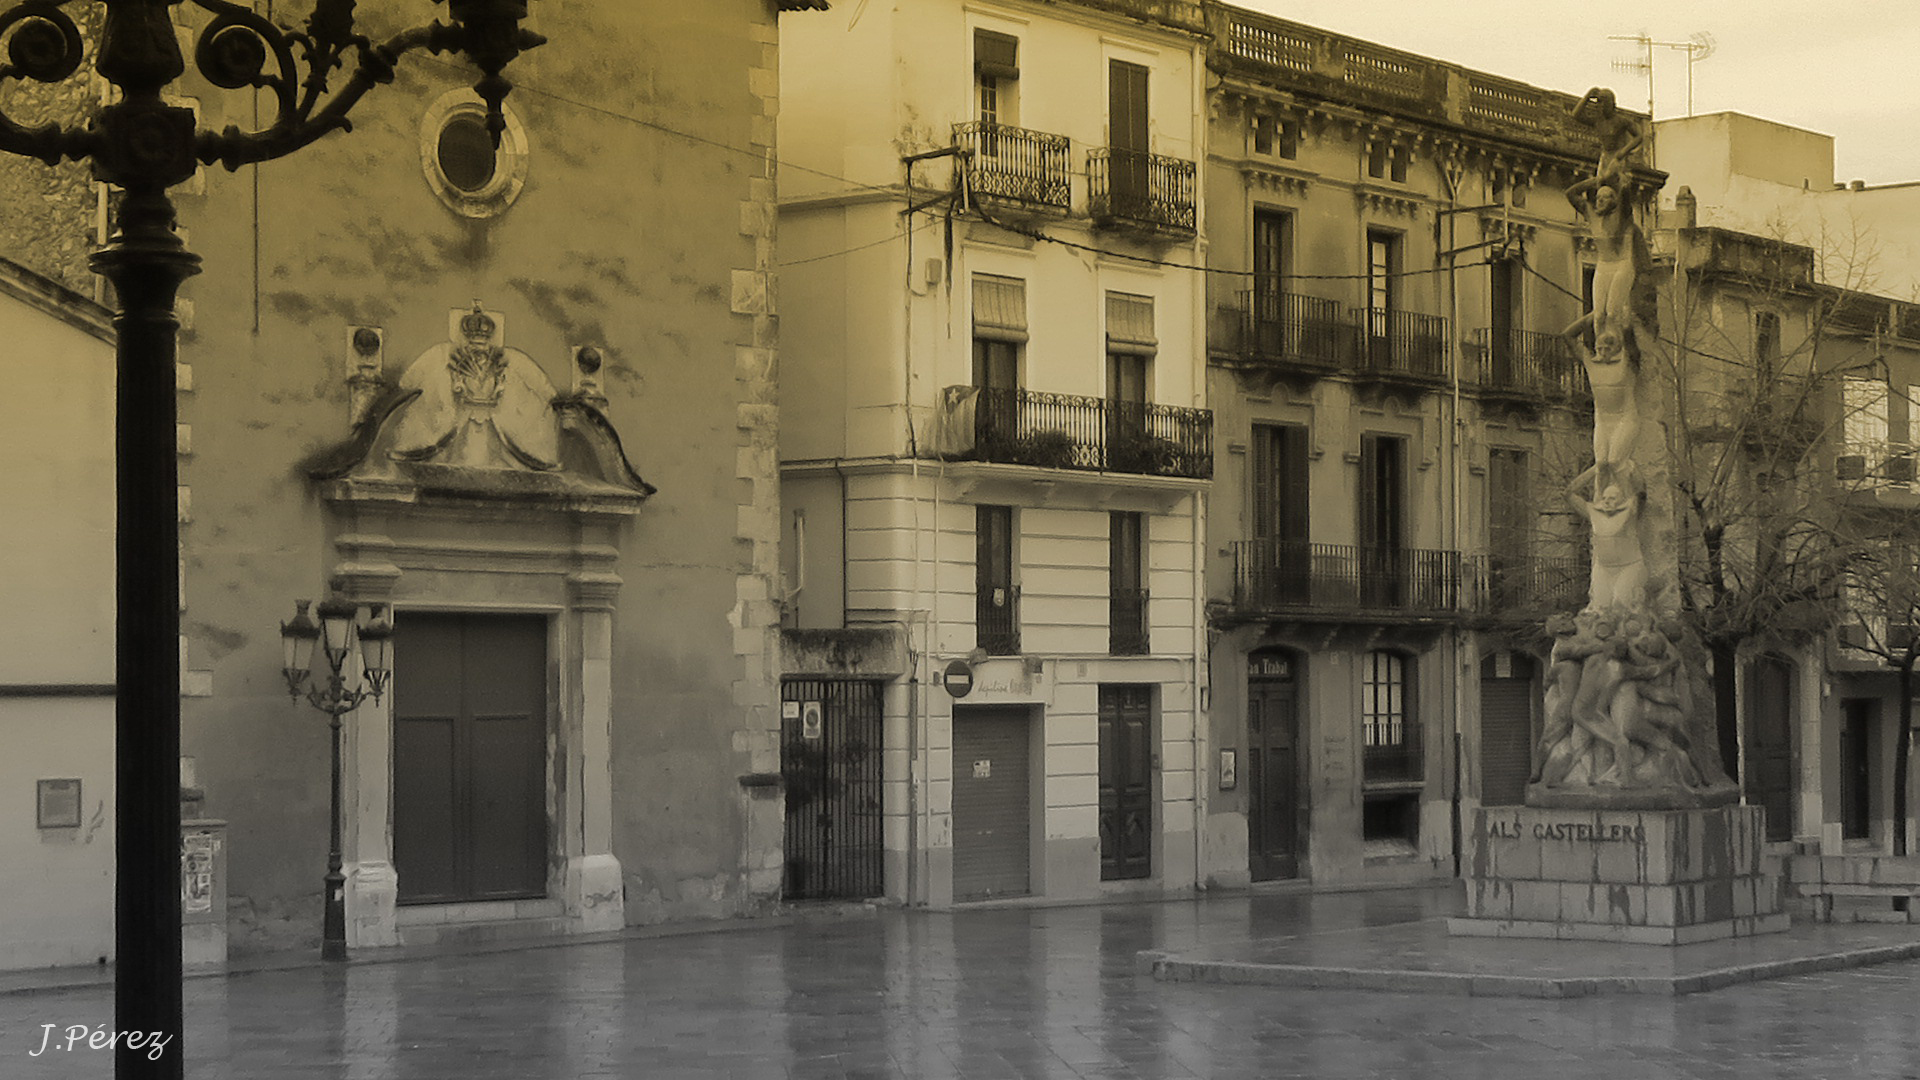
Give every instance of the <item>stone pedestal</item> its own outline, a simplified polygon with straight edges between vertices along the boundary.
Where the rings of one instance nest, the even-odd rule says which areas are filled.
[[[1768,873],[1761,858],[1765,812],[1759,807],[1728,806],[1702,809],[1656,810],[1579,810],[1524,807],[1480,809],[1473,814],[1466,838],[1467,915],[1448,921],[1454,935],[1566,939],[1672,945],[1782,931],[1788,928],[1779,873]]]

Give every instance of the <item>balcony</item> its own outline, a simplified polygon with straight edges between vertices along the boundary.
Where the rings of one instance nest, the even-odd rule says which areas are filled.
[[[1150,232],[1192,236],[1196,231],[1196,191],[1194,162],[1125,148],[1101,148],[1088,152],[1090,214],[1097,224],[1129,227]]]
[[[1110,654],[1114,656],[1145,655],[1149,652],[1148,611],[1148,592],[1143,588],[1117,588],[1110,589]]]
[[[1362,328],[1361,337],[1363,348],[1361,371],[1383,379],[1429,384],[1444,382],[1449,378],[1448,360],[1450,352],[1449,323],[1445,317],[1392,309],[1354,309],[1355,320]]]
[[[1282,613],[1305,609],[1344,614],[1373,613],[1418,617],[1433,617],[1454,614],[1458,602],[1460,559],[1456,552],[1444,550],[1399,549],[1258,539],[1237,542],[1232,546],[1235,564],[1233,606],[1244,613]]]
[[[972,451],[956,455],[982,461],[1063,469],[1202,479],[1212,477],[1212,413],[1207,410],[1015,389],[980,389],[970,394],[974,410]]]
[[[1243,363],[1289,370],[1328,372],[1352,367],[1358,351],[1358,326],[1346,318],[1337,302],[1257,286],[1240,292],[1237,297],[1238,357]]]
[[[1019,586],[982,588],[976,591],[976,646],[991,656],[1007,656],[1020,654]]]
[[[1501,333],[1483,326],[1474,331],[1472,368],[1468,380],[1481,393],[1538,401],[1546,400],[1565,401],[1573,395],[1575,360],[1569,355],[1564,340],[1553,334],[1514,329]]]
[[[1066,212],[1070,205],[1069,159],[1070,141],[1067,137],[988,122],[973,122],[954,125],[954,141],[966,154],[963,165],[970,195],[1005,201],[1020,207]]]
[[[1462,608],[1471,614],[1506,621],[1535,622],[1553,613],[1576,611],[1587,603],[1590,580],[1590,562],[1583,558],[1477,554],[1464,557],[1461,590]]]

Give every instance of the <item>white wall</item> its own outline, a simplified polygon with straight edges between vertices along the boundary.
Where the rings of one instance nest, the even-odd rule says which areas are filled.
[[[0,699],[0,864],[8,867],[10,882],[0,920],[0,969],[88,964],[113,952],[113,704],[111,696],[22,696],[22,685],[101,686],[113,682],[113,383],[111,346],[96,332],[52,313],[67,299],[0,265],[0,339],[7,342],[8,393],[0,396],[0,458],[11,466],[0,477],[0,550],[7,553],[8,572],[0,576],[0,687],[15,688]],[[81,826],[39,829],[36,814],[37,780],[81,780]]]

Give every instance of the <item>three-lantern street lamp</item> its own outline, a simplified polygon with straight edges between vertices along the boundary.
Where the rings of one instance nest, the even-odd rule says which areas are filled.
[[[298,702],[303,690],[310,705],[329,716],[331,739],[330,847],[324,894],[322,957],[327,960],[347,959],[342,849],[342,715],[358,708],[369,697],[379,702],[391,674],[391,643],[393,627],[382,606],[374,605],[363,622],[356,603],[333,597],[319,604],[317,623],[308,613],[311,601],[297,600],[295,618],[281,625],[284,659],[282,672],[291,698]],[[314,666],[316,644],[319,648],[320,669]]]
[[[0,15],[0,79],[59,83],[78,76],[87,48],[78,24],[64,9],[90,2],[105,10],[93,69],[117,90],[110,103],[75,123],[26,126],[0,112],[0,151],[44,161],[90,160],[95,178],[123,190],[115,231],[91,262],[116,288],[116,771],[115,1028],[166,1034],[168,1051],[153,1061],[146,1047],[117,1046],[115,1076],[179,1080],[183,1073],[179,799],[179,607],[175,373],[178,287],[200,267],[177,234],[169,189],[215,162],[231,168],[280,158],[350,124],[348,113],[373,86],[393,81],[399,57],[415,49],[465,54],[482,72],[473,89],[487,105],[487,126],[497,143],[506,123],[500,105],[511,88],[502,72],[513,59],[545,40],[520,25],[528,13],[528,0],[444,0],[446,17],[378,41],[355,31],[354,0],[316,0],[302,29],[282,27],[231,0],[19,0]],[[174,23],[174,9],[190,5],[209,15],[193,50],[193,66],[206,81],[223,89],[267,92],[271,114],[258,129],[199,130],[193,109],[168,102],[167,87],[187,71]]]

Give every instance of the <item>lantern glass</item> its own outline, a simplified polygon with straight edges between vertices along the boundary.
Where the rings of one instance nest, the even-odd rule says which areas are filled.
[[[320,633],[320,629],[308,614],[311,600],[297,600],[296,605],[296,614],[293,620],[282,623],[281,630],[283,645],[283,670],[289,679],[304,675],[309,670],[314,644]]]
[[[390,669],[391,661],[391,642],[393,626],[383,605],[371,610],[369,622],[359,630],[359,643],[363,666],[368,678],[378,684]]]
[[[357,605],[338,598],[331,598],[320,604],[318,611],[322,632],[322,647],[334,676],[343,675],[348,654],[352,651]]]

